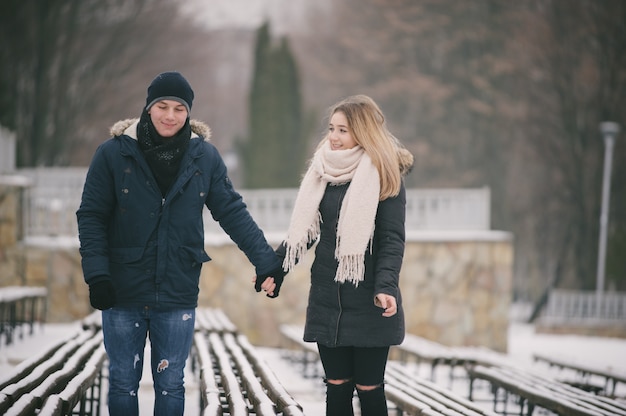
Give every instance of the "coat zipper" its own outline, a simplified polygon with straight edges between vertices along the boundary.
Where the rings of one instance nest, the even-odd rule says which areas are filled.
[[[337,283],[337,297],[339,309],[339,313],[337,319],[335,334],[335,341],[334,343],[336,347],[338,343],[339,329],[340,320],[342,315],[341,289],[341,283]],[[339,218],[343,199],[347,191],[347,187],[344,187],[342,191],[343,195],[339,202],[337,206],[337,218]]]
[[[335,338],[334,345],[337,346],[338,342],[339,329],[339,325],[342,314],[342,307],[340,290],[341,288],[340,283],[337,283],[337,296],[339,308],[339,313],[337,319],[336,327],[335,332]]]

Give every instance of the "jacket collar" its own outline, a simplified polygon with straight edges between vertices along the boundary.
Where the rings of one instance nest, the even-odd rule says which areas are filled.
[[[137,141],[137,135],[136,131],[139,118],[128,118],[130,119],[121,120],[117,122],[111,127],[110,132],[112,136],[118,136],[125,135]],[[192,131],[191,139],[192,138],[202,137],[205,141],[209,141],[211,134],[210,126],[198,120],[191,119],[190,124]]]

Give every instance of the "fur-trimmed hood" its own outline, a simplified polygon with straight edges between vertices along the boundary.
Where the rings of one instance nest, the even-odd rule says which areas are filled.
[[[140,118],[131,118],[129,119],[121,120],[117,122],[111,127],[110,132],[111,136],[117,136],[126,135],[136,140],[137,139],[136,128]],[[211,131],[209,126],[203,122],[191,118],[190,123],[192,134],[192,138],[195,137],[202,136],[208,142],[211,136]]]
[[[412,154],[408,150],[404,148],[398,148],[398,158],[400,167],[400,171],[403,176],[407,175],[411,170],[413,166],[414,162],[414,158]]]

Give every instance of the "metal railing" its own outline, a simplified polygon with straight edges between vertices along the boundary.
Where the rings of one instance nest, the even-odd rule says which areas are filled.
[[[16,173],[31,178],[33,185],[25,192],[27,212],[25,220],[25,236],[77,236],[77,227],[75,213],[79,206],[87,168],[41,168],[20,170]],[[406,230],[490,230],[490,189],[485,187],[469,189],[407,189]],[[253,217],[262,229],[269,232],[283,232],[287,230],[297,192],[296,188],[280,189],[239,190]],[[211,217],[209,211],[205,210],[205,229],[207,234],[223,233],[220,227]]]
[[[541,316],[541,321],[549,324],[560,323],[624,322],[626,322],[626,293],[622,292],[605,292],[599,297],[595,291],[577,291],[571,290],[555,289],[550,292],[546,307]]]

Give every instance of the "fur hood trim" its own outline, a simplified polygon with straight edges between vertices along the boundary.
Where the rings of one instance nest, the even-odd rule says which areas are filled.
[[[414,162],[414,158],[412,154],[408,150],[404,148],[398,148],[398,158],[400,167],[400,171],[403,176],[407,175],[411,170],[413,166]]]
[[[117,122],[111,127],[110,132],[111,136],[117,136],[126,135],[137,140],[136,127],[140,118],[131,118],[129,119],[121,120]],[[202,136],[208,142],[211,136],[211,131],[209,126],[203,122],[191,118],[190,123],[192,133],[192,137]]]

